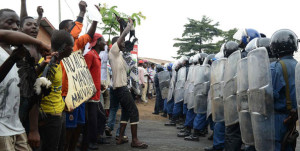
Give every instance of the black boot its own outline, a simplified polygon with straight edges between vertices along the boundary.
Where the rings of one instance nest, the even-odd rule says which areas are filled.
[[[180,132],[176,135],[179,137],[185,137],[191,135],[191,128],[190,127],[186,127],[186,131],[182,133]]]
[[[160,116],[167,118],[167,113],[164,113]]]
[[[185,137],[184,140],[191,141],[199,141],[199,135],[200,131],[195,129],[194,128],[194,133],[189,136]]]
[[[182,127],[184,128],[179,130],[181,131],[178,132],[183,133],[188,129],[186,127]]]
[[[169,120],[173,119],[172,118],[172,114],[169,114]]]
[[[176,123],[174,119],[170,120],[169,122],[165,123],[165,126],[176,126]]]
[[[177,129],[184,129],[186,127],[184,125],[181,125],[177,126]]]
[[[216,149],[212,146],[208,147],[206,147],[205,146],[204,151],[223,151],[223,149]]]

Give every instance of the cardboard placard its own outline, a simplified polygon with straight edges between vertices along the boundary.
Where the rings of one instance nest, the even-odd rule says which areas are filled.
[[[79,50],[74,52],[68,57],[63,59],[62,61],[67,75],[68,81],[68,92],[66,97],[65,100],[68,110],[72,110],[76,108],[81,104],[89,99],[96,93],[96,89],[93,80],[84,58],[81,50]]]

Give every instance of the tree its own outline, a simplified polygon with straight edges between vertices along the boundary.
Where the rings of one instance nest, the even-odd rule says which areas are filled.
[[[217,53],[220,49],[222,45],[223,44],[228,41],[236,41],[233,39],[233,35],[237,32],[237,28],[232,28],[234,29],[231,29],[227,31],[223,31],[221,36],[223,39],[218,41],[216,44],[216,51]]]
[[[213,20],[204,15],[200,21],[188,18],[189,22],[188,24],[184,25],[185,29],[182,35],[182,38],[175,38],[174,40],[178,41],[172,46],[174,47],[178,47],[179,49],[177,52],[178,57],[175,58],[177,58],[181,56],[182,55],[186,55],[190,56],[195,54],[196,53],[206,52],[207,53],[215,52],[216,43],[212,43],[212,42],[215,37],[217,37],[221,36],[222,32],[223,31],[218,28],[220,22],[213,23]]]
[[[111,41],[111,36],[117,36],[119,33],[120,29],[118,21],[116,19],[115,14],[119,16],[125,20],[126,22],[129,15],[125,14],[126,13],[119,12],[115,9],[117,9],[117,6],[108,7],[104,2],[103,6],[102,7],[99,3],[100,9],[100,13],[102,17],[102,22],[104,22],[99,24],[102,26],[97,28],[100,28],[102,30],[102,34],[105,35],[109,36],[108,41],[109,45]],[[146,19],[146,16],[143,15],[142,12],[137,12],[139,13],[134,13],[131,15],[130,16],[134,21],[134,26],[140,25],[142,19]],[[91,22],[90,19],[89,22]],[[103,25],[104,24],[104,27]]]

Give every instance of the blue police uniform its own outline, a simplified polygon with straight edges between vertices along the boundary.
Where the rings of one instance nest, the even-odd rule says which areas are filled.
[[[195,120],[196,114],[194,113],[194,109],[189,109],[186,114],[186,117],[184,125],[186,127],[193,128],[194,118]]]
[[[287,131],[287,127],[283,124],[284,118],[285,120],[288,116],[288,112],[286,104],[286,99],[285,88],[286,84],[284,79],[282,67],[279,61],[278,61],[271,63],[270,67],[272,77],[273,93],[274,100],[275,118],[275,145],[276,151],[280,151],[281,147],[281,140],[282,142],[284,136]],[[292,104],[292,108],[296,110],[297,104],[296,100],[295,83],[295,69],[297,62],[293,57],[294,56],[285,56],[280,59],[281,60],[285,63],[287,69],[289,86],[290,96],[290,97]],[[289,146],[284,150],[288,151],[292,150],[290,146]]]
[[[205,129],[208,124],[208,120],[206,120],[206,113],[202,114],[198,113],[200,114],[196,114],[195,119],[194,117],[193,127],[195,130],[199,130],[200,131]]]
[[[225,122],[216,122],[214,126],[213,144],[214,149],[222,149],[224,148],[225,136]]]

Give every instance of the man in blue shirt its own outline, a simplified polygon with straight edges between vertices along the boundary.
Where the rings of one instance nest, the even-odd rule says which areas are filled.
[[[284,122],[289,116],[292,110],[296,111],[296,103],[295,80],[295,69],[297,62],[293,57],[293,52],[298,50],[298,39],[294,32],[285,29],[281,30],[275,32],[272,37],[270,45],[271,51],[275,54],[279,61],[273,62],[270,66],[272,78],[273,92],[274,103],[275,119],[275,145],[276,151],[280,151],[282,147],[282,144],[284,137],[289,130],[287,126]],[[287,144],[282,150],[289,151],[293,150],[291,144]]]

